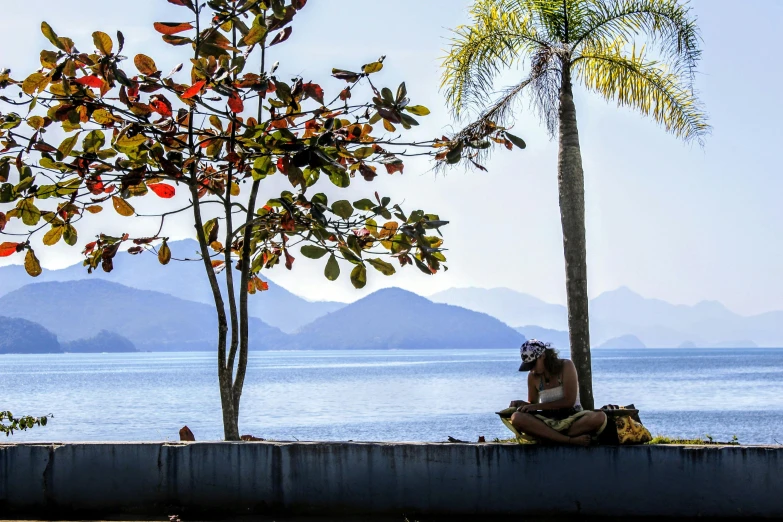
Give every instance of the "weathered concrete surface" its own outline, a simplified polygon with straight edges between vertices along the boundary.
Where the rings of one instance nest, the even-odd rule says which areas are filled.
[[[196,443],[89,443],[0,445],[0,513],[86,514],[119,513],[147,514],[218,512],[224,515],[284,513],[354,514],[533,514],[698,517],[783,517],[783,447],[655,446],[576,448],[483,444],[363,443]]]

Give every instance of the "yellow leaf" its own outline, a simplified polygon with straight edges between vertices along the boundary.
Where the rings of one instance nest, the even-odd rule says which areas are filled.
[[[171,251],[165,240],[158,251],[158,256],[159,262],[163,265],[169,264],[171,257]]]
[[[238,184],[233,182],[231,184],[230,192],[232,196],[239,196],[240,194],[240,188]]]
[[[30,276],[35,277],[39,276],[42,272],[39,260],[36,257],[32,249],[29,249],[26,254],[25,259],[24,265],[25,269]]]
[[[383,125],[385,129],[389,132],[393,132],[396,131],[396,127],[390,122],[388,120],[384,119],[383,121]]]
[[[105,55],[110,55],[113,47],[113,43],[110,36],[102,31],[97,31],[92,34],[94,43],[97,49]]]
[[[365,74],[369,74],[374,73],[379,71],[383,68],[383,64],[378,61],[363,65],[362,70]]]
[[[150,76],[154,74],[158,71],[157,67],[153,59],[143,54],[137,54],[134,59],[134,63],[139,71],[146,76]]]
[[[43,240],[43,244],[47,246],[51,246],[56,244],[61,238],[63,234],[64,227],[60,225],[53,225],[51,229],[44,235]]]
[[[127,217],[133,216],[136,210],[125,200],[116,196],[112,196],[112,201],[114,208],[118,214]]]
[[[103,209],[101,206],[97,205],[92,205],[87,207],[86,206],[86,210],[91,213],[94,214],[100,213]]]

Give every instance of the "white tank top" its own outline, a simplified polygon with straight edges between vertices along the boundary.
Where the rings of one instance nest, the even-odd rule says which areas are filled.
[[[560,375],[558,378],[559,385],[550,389],[543,389],[543,377],[541,377],[539,387],[539,404],[548,403],[563,399],[564,397],[564,388],[562,384],[562,378]],[[577,394],[574,406],[576,410],[582,410],[579,393],[577,389]]]

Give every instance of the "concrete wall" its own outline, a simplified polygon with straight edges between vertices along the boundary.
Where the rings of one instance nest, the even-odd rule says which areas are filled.
[[[746,516],[783,517],[783,447],[707,447],[655,446],[576,448],[481,444],[356,443],[213,443],[89,443],[0,445],[0,513],[83,514],[133,513],[137,514],[252,513],[283,512],[333,514],[555,514],[630,516]]]

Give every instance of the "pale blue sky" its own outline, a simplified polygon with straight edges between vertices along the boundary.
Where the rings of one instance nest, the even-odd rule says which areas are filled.
[[[649,121],[626,109],[618,109],[576,87],[576,100],[586,179],[589,277],[591,295],[625,285],[644,295],[684,304],[715,298],[738,312],[748,314],[783,308],[783,282],[779,268],[783,250],[783,207],[777,202],[783,189],[778,160],[781,138],[780,70],[773,60],[783,3],[770,0],[737,3],[726,0],[699,0],[692,3],[702,29],[704,54],[697,83],[715,129],[703,148],[682,144]],[[564,303],[562,241],[557,204],[556,147],[531,113],[521,111],[514,131],[528,142],[526,151],[499,151],[487,165],[489,173],[453,171],[444,177],[431,174],[426,163],[409,163],[403,176],[380,176],[373,184],[357,183],[342,197],[365,196],[375,190],[406,200],[406,206],[433,210],[453,223],[445,229],[450,271],[431,278],[411,269],[391,278],[373,277],[365,290],[357,293],[345,279],[332,284],[323,279],[321,263],[298,257],[293,273],[277,268],[268,275],[293,291],[310,298],[353,300],[383,285],[396,285],[427,294],[453,286],[508,287],[554,302]],[[385,54],[388,60],[378,82],[392,86],[405,79],[413,101],[432,108],[432,116],[423,119],[422,136],[437,136],[451,123],[439,91],[439,63],[451,27],[467,21],[467,0],[328,1],[311,0],[298,17],[289,43],[272,49],[272,60],[280,60],[280,77],[299,75],[318,81],[331,93],[341,84],[327,79],[331,67],[356,68]],[[36,68],[38,51],[47,44],[38,27],[44,18],[62,35],[72,36],[84,48],[91,47],[91,31],[122,29],[128,41],[126,54],[149,53],[165,71],[180,61],[152,30],[152,21],[182,21],[183,10],[160,0],[104,0],[98,13],[93,0],[3,2],[5,27],[0,48],[0,67],[11,67],[17,79]],[[75,249],[37,250],[45,265],[55,268],[80,259]],[[187,237],[189,229],[184,221],[168,229],[173,237]],[[102,227],[128,227],[128,222],[114,217],[101,220]],[[734,43],[741,28],[753,27],[753,37]],[[281,187],[275,180],[267,187],[270,195]],[[513,71],[506,76],[511,81],[523,72]]]

